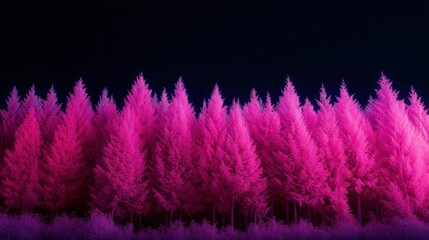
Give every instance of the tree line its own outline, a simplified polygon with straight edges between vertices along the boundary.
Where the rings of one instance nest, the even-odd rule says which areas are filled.
[[[113,98],[104,89],[94,110],[82,80],[77,82],[63,110],[52,86],[44,99],[38,96],[33,85],[22,101],[15,87],[10,93],[5,108],[1,110],[0,143],[0,193],[2,209],[11,214],[31,212],[50,218],[60,214],[73,214],[83,217],[96,209],[109,215],[118,223],[133,223],[136,229],[146,226],[157,226],[179,220],[186,222],[208,220],[219,226],[229,225],[244,229],[249,223],[274,218],[290,224],[304,218],[316,225],[354,222],[359,224],[396,217],[429,220],[429,117],[421,99],[412,87],[407,103],[400,99],[385,75],[381,75],[375,98],[370,98],[368,105],[363,109],[343,84],[334,102],[322,86],[316,109],[308,99],[302,103],[291,80],[287,79],[279,101],[273,104],[268,93],[263,101],[253,88],[249,101],[241,105],[238,99],[226,107],[217,84],[209,99],[205,100],[198,116],[188,98],[182,78],[177,81],[173,94],[169,95],[164,89],[159,98],[149,87],[141,74],[133,84],[122,108],[118,109]]]

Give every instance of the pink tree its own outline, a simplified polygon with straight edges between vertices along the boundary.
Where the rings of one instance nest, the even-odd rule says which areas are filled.
[[[424,156],[427,168],[426,169],[428,172],[425,174],[429,174],[429,159],[428,155],[429,151],[429,117],[426,110],[424,105],[421,99],[418,95],[412,86],[410,93],[409,100],[410,104],[407,108],[408,117],[413,124],[416,128],[418,132],[423,138],[426,144],[422,143],[422,147],[421,151],[425,152]],[[424,202],[428,203],[428,204],[422,205],[420,209],[416,211],[416,214],[428,220],[429,220],[429,190],[428,188],[425,192],[426,192],[426,199]]]
[[[194,138],[195,144],[195,148],[198,164],[198,169],[200,170],[199,179],[201,179],[201,188],[204,194],[204,204],[212,206],[212,221],[215,222],[216,218],[216,209],[225,211],[224,206],[220,201],[221,194],[216,191],[218,191],[217,180],[215,177],[214,173],[218,168],[219,160],[218,152],[221,147],[220,143],[225,136],[226,132],[226,108],[217,84],[215,86],[207,105],[204,104],[196,125]]]
[[[49,152],[49,148],[53,141],[55,132],[61,120],[61,114],[62,114],[60,105],[57,104],[57,96],[55,91],[53,87],[51,87],[48,92],[46,100],[42,101],[41,111],[39,119],[40,119],[40,128],[42,135],[42,155],[39,162],[38,171],[39,178],[38,179],[38,183],[36,191],[38,195],[39,205],[44,205],[43,200],[45,196],[44,187],[45,189],[46,180],[45,176],[49,175],[50,167],[47,161]]]
[[[55,132],[54,138],[47,151],[46,158],[47,171],[44,175],[45,183],[44,189],[45,195],[44,204],[50,209],[55,211],[70,207],[68,210],[76,210],[80,212],[85,209],[89,198],[89,187],[92,182],[92,169],[94,162],[93,155],[91,151],[93,140],[93,124],[92,126],[93,111],[82,81],[80,79],[75,86],[73,92],[68,99],[66,110],[62,117],[59,125]]]
[[[0,147],[0,161],[2,161],[4,156],[5,150],[13,148],[14,140],[14,134],[16,129],[20,123],[22,113],[22,109],[17,90],[15,86],[10,93],[6,103],[6,109],[2,109],[0,112],[1,116]]]
[[[234,225],[234,206],[237,204],[242,207],[244,211],[250,211],[255,214],[255,218],[264,216],[267,211],[266,179],[262,177],[262,171],[259,159],[256,154],[254,146],[248,132],[247,127],[241,113],[242,111],[238,102],[234,102],[230,110],[230,115],[227,126],[227,134],[220,142],[220,147],[216,149],[216,161],[218,161],[218,167],[214,172],[214,180],[217,181],[217,191],[220,195],[220,202],[224,204],[223,209],[228,209],[231,213],[231,225]],[[229,202],[230,207],[227,207]]]
[[[398,93],[392,89],[391,83],[383,73],[378,83],[380,88],[376,90],[377,98],[371,99],[367,109],[367,114],[375,131],[375,165],[380,174],[378,193],[382,207],[380,215],[390,217],[396,216],[403,217],[409,217],[413,215],[413,211],[418,211],[425,203],[425,192],[424,190],[427,185],[426,168],[424,158],[425,150],[423,137],[417,133],[416,129],[408,119],[404,102],[397,99]]]
[[[35,207],[38,202],[36,193],[38,162],[41,155],[42,138],[34,107],[30,107],[26,116],[23,121],[16,130],[14,146],[12,150],[6,150],[6,154],[4,160],[2,170],[2,193],[5,199],[6,205],[10,208],[26,211],[30,210]]]
[[[311,137],[303,118],[299,98],[292,83],[288,77],[283,94],[280,99],[277,108],[281,123],[280,138],[281,147],[277,157],[282,160],[279,166],[282,170],[282,175],[279,181],[283,197],[286,201],[286,208],[288,208],[287,201],[293,201],[294,219],[296,223],[298,219],[297,212],[297,204],[301,205],[306,204],[312,207],[317,207],[320,203],[326,190],[326,174],[323,164],[317,157],[317,148],[315,142]]]
[[[368,136],[369,131],[371,131],[369,123],[364,114],[359,104],[348,92],[345,83],[343,82],[340,89],[340,94],[335,105],[335,110],[339,126],[341,136],[344,144],[345,154],[347,161],[347,166],[351,173],[351,177],[349,179],[349,192],[356,194],[357,202],[356,210],[359,223],[362,224],[362,219],[361,196],[364,194],[368,196],[373,192],[377,182],[377,178],[374,167],[374,157],[370,147],[370,140]]]
[[[323,86],[322,86],[320,94],[318,117],[318,127],[315,133],[316,141],[319,151],[318,158],[324,163],[325,167],[329,174],[327,180],[329,188],[327,196],[328,206],[327,204],[325,214],[326,220],[339,223],[353,220],[347,201],[347,189],[348,185],[346,181],[352,176],[347,166],[347,160],[346,158],[344,144],[341,138],[337,120],[334,109],[330,102],[330,97],[328,97]]]
[[[141,152],[141,141],[138,132],[134,130],[138,127],[138,118],[129,108],[125,108],[118,118],[115,119],[112,128],[111,135],[107,144],[103,149],[103,156],[100,162],[95,169],[95,177],[98,188],[93,194],[93,205],[103,211],[111,211],[112,215],[121,217],[132,216],[133,213],[142,214],[148,212],[148,206],[146,200],[148,194],[147,185],[147,181],[145,181],[145,170],[146,166],[145,157],[146,152]]]
[[[163,114],[161,133],[158,139],[155,151],[156,175],[160,185],[155,189],[155,195],[158,201],[164,209],[172,215],[175,211],[179,211],[181,217],[183,211],[188,214],[195,213],[198,201],[195,197],[197,193],[191,181],[194,174],[191,151],[192,149],[192,129],[195,119],[193,107],[189,104],[185,88],[180,78],[175,87],[175,92],[167,111]]]
[[[112,195],[111,192],[105,193],[105,184],[108,184],[109,179],[105,178],[108,177],[99,171],[103,170],[107,168],[103,160],[103,151],[105,147],[110,141],[111,135],[116,133],[114,132],[119,130],[114,128],[114,124],[118,117],[118,113],[116,105],[112,97],[108,97],[108,91],[105,89],[103,90],[96,108],[96,113],[94,120],[95,131],[97,138],[96,146],[95,148],[98,153],[96,155],[96,167],[94,171],[94,185],[91,190],[92,201],[91,202],[91,206],[105,212],[111,212],[112,208],[111,198],[108,197]]]
[[[139,75],[133,84],[125,100],[124,109],[123,111],[131,111],[135,115],[137,124],[135,130],[138,134],[141,142],[140,147],[141,147],[140,151],[144,157],[142,160],[146,165],[145,171],[147,171],[144,176],[148,180],[149,188],[150,189],[154,183],[152,181],[153,177],[152,176],[151,169],[153,169],[153,150],[155,146],[155,140],[154,131],[158,126],[155,125],[156,118],[152,95],[152,91],[146,83],[143,75]],[[155,199],[153,198],[153,194],[150,194],[149,199],[146,200],[154,203]]]

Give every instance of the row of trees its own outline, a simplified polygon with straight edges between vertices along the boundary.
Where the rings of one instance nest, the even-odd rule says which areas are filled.
[[[236,99],[229,108],[225,106],[219,89],[216,85],[209,100],[205,102],[197,118],[181,79],[176,83],[174,93],[170,98],[164,89],[159,99],[149,88],[142,76],[138,77],[125,100],[124,107],[119,111],[112,97],[104,90],[94,112],[82,81],[78,81],[69,97],[64,112],[58,103],[55,91],[51,87],[45,99],[40,99],[33,86],[21,102],[16,87],[10,92],[6,109],[1,110],[0,147],[1,170],[0,183],[3,206],[11,213],[35,211],[51,217],[63,212],[84,215],[94,208],[108,213],[118,221],[133,221],[135,225],[167,223],[174,219],[191,220],[210,219],[214,222],[245,227],[249,221],[258,221],[267,217],[276,217],[290,223],[304,217],[316,224],[331,224],[356,221],[362,224],[372,218],[415,217],[429,221],[429,117],[421,100],[412,88],[408,104],[398,98],[398,92],[394,91],[389,80],[382,74],[374,100],[370,99],[367,107],[363,110],[342,83],[339,96],[333,104],[322,85],[317,112],[307,98],[302,105],[292,83],[288,78],[278,103],[274,105],[268,94],[263,102],[252,89],[250,100],[243,107]]]

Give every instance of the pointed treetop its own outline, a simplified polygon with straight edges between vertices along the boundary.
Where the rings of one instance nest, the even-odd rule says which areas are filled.
[[[270,92],[267,92],[266,97],[265,105],[265,109],[269,110],[267,111],[272,111],[274,110],[273,107],[270,94],[268,93]]]
[[[296,92],[295,88],[289,76],[288,75],[286,79],[286,83],[285,90],[283,91],[291,93],[296,93]]]
[[[160,99],[160,103],[163,105],[168,105],[169,101],[167,93],[165,86],[162,91],[161,97]]]
[[[184,81],[183,83],[183,78],[180,76],[178,80],[175,85],[175,89],[178,90],[185,90]]]
[[[327,95],[326,90],[323,83],[322,84],[320,92],[320,102],[321,104],[325,104],[329,105],[330,103],[330,96]]]
[[[218,97],[222,98],[221,95],[221,94],[218,84],[216,83],[213,89],[211,96],[211,98],[220,98]]]
[[[97,110],[97,112],[102,109],[106,107],[111,107],[115,109],[116,111],[116,106],[113,97],[109,97],[109,94],[107,89],[105,87],[102,91],[102,93],[100,96],[99,101],[96,108]]]
[[[350,96],[348,92],[346,83],[345,82],[343,78],[340,88],[340,97],[343,98],[348,98]]]
[[[43,104],[45,107],[50,106],[50,107],[55,106],[57,105],[58,97],[57,99],[57,94],[53,86],[52,84],[47,94],[46,99],[43,103]]]
[[[11,109],[17,110],[20,106],[20,98],[18,94],[18,91],[15,85],[9,94],[9,95],[6,102],[8,111],[9,110],[13,110]]]
[[[258,97],[257,92],[255,88],[252,88],[251,91],[250,97],[250,101],[258,101]]]
[[[409,97],[409,101],[411,105],[417,104],[421,104],[421,98],[417,93],[415,90],[415,89],[412,85],[410,90]]]
[[[381,72],[381,74],[380,78],[378,82],[381,89],[386,88],[386,89],[390,89],[392,88],[392,84],[391,82],[383,72]]]

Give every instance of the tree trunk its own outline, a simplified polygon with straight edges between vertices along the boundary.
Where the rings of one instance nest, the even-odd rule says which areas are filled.
[[[212,224],[215,224],[216,218],[216,214],[215,205],[213,202],[212,211]]]
[[[358,221],[361,226],[362,224],[362,217],[361,204],[361,200],[360,193],[357,193],[357,209]]]
[[[285,221],[286,219],[285,223],[288,224],[289,222],[289,209],[288,205],[289,207],[288,200],[286,200],[285,203],[286,212]]]
[[[234,202],[232,199],[231,204],[231,227],[234,227]]]
[[[298,221],[297,210],[296,201],[293,201],[294,213],[294,223],[297,223]]]

